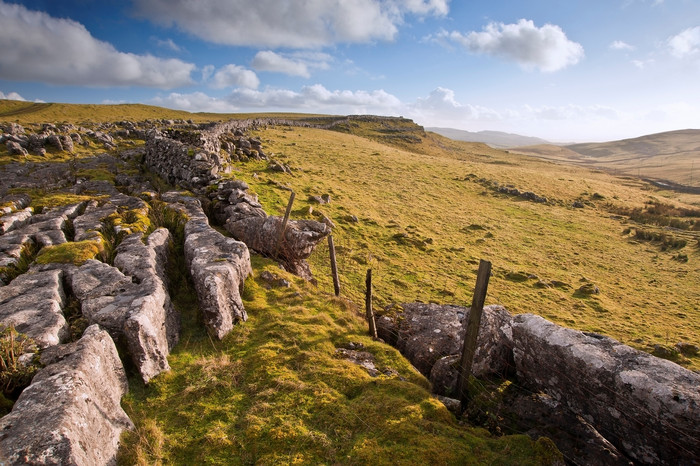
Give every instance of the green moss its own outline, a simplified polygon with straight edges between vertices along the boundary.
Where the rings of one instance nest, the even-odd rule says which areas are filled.
[[[73,264],[78,266],[84,264],[88,259],[93,259],[101,252],[102,248],[99,242],[86,240],[87,241],[69,242],[44,248],[40,252],[35,260],[39,264],[57,263]]]

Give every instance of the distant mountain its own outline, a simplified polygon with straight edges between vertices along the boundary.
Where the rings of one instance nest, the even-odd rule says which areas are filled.
[[[605,169],[614,173],[671,181],[678,184],[696,186],[700,184],[700,129],[687,129],[647,135],[635,138],[599,143],[584,143],[561,146],[542,144],[511,148],[511,151],[549,160]]]
[[[496,131],[486,131],[472,132],[450,128],[430,127],[426,127],[425,130],[431,131],[454,140],[470,142],[477,142],[484,143],[492,147],[501,149],[522,146],[527,146],[541,144],[550,144],[548,141],[538,138]]]

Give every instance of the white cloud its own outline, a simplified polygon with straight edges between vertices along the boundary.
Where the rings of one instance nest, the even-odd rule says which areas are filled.
[[[204,111],[219,112],[260,111],[307,111],[343,114],[365,114],[370,113],[386,115],[396,114],[400,112],[402,105],[399,99],[383,90],[365,91],[336,90],[332,91],[319,84],[303,87],[299,92],[287,89],[272,89],[258,90],[242,88],[234,89],[231,94],[222,98],[211,97],[201,92],[189,94],[172,93],[167,96],[152,99],[151,103],[162,106],[196,112]]]
[[[466,34],[455,31],[450,32],[444,31],[429,39],[440,41],[446,40],[459,44],[471,52],[496,56],[517,62],[526,69],[537,68],[544,72],[553,72],[577,63],[584,57],[584,49],[580,44],[570,40],[559,26],[547,24],[538,29],[531,20],[520,19],[516,24],[491,23],[486,26],[482,32],[473,31]]]
[[[253,59],[252,66],[256,71],[266,71],[283,73],[288,75],[309,78],[310,74],[307,65],[302,61],[290,59],[271,51],[259,51]]]
[[[623,41],[617,40],[608,45],[611,50],[627,51],[631,51],[635,49],[635,47]]]
[[[6,94],[1,91],[0,92],[0,99],[5,100],[6,100],[27,101],[21,95],[15,92],[10,92]]]
[[[409,105],[408,114],[416,118],[423,120],[434,120],[460,122],[471,120],[497,120],[502,118],[500,114],[495,110],[484,107],[461,103],[456,100],[454,92],[450,89],[439,87],[434,90],[425,98],[418,98],[414,104]]]
[[[308,0],[301,2],[281,2],[277,0],[200,0],[196,2],[189,0],[134,0],[135,10],[138,15],[156,23],[167,26],[175,25],[182,30],[207,41],[227,45],[267,47],[311,48],[341,43],[353,43],[377,40],[393,40],[406,14],[443,16],[447,15],[449,0]]]
[[[317,52],[298,52],[291,54],[282,54],[271,51],[261,51],[257,53],[252,62],[252,66],[255,70],[260,71],[278,72],[293,76],[299,76],[307,78],[311,76],[310,69],[328,69],[333,58],[328,54]]]
[[[54,18],[45,13],[29,10],[22,5],[0,2],[0,79],[24,81],[36,81],[55,84],[98,86],[147,86],[167,89],[192,83],[190,75],[196,66],[176,59],[162,59],[153,56],[119,52],[111,44],[95,39],[83,25],[72,20]]]
[[[686,29],[678,34],[668,39],[667,44],[672,55],[678,58],[683,58],[700,54],[700,26],[696,27]]]
[[[211,87],[217,89],[221,89],[229,87],[242,87],[255,89],[259,86],[260,82],[255,72],[238,65],[229,64],[216,71],[211,79]],[[211,69],[207,69],[206,72],[210,73]]]
[[[173,40],[169,38],[164,40],[162,39],[154,38],[155,41],[157,46],[168,49],[174,52],[181,52],[182,48],[176,44]]]

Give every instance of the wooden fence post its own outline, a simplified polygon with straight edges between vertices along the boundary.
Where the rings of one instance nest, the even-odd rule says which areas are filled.
[[[372,338],[377,339],[377,333],[374,313],[372,307],[372,269],[368,269],[366,276],[366,310],[367,318],[369,326],[369,333]]]
[[[476,348],[478,333],[491,270],[491,263],[487,261],[481,260],[478,271],[477,279],[465,335],[458,378],[458,392],[461,405],[461,410],[464,411],[469,401],[469,382],[471,374],[471,369]]]
[[[336,297],[340,295],[340,284],[338,274],[336,258],[334,243],[333,239],[332,234],[328,236],[328,243],[329,247],[331,268],[335,295]]]
[[[278,257],[282,241],[283,241],[286,228],[288,222],[292,207],[295,197],[295,192],[292,190],[281,226],[276,248],[275,257]]]

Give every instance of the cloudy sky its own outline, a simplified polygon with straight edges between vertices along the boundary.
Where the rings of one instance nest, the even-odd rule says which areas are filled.
[[[289,111],[312,113],[404,115],[425,126],[445,126],[473,131],[498,130],[562,141],[610,140],[669,130],[700,127],[700,0],[471,0],[0,0],[0,98],[79,103],[143,103],[193,111],[238,112]]]

